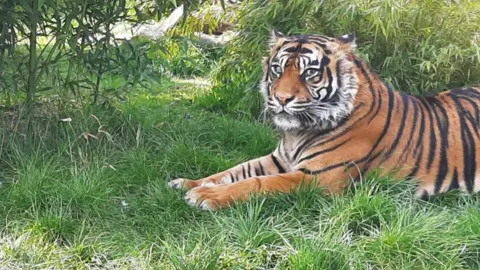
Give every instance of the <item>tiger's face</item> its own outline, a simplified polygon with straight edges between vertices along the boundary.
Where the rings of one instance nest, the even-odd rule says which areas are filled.
[[[357,90],[357,77],[352,69],[353,65],[350,55],[354,46],[354,37],[349,35],[338,38],[332,38],[318,35],[296,36],[285,36],[275,31],[272,35],[270,56],[263,60],[263,70],[264,74],[261,85],[261,90],[266,102],[266,109],[272,116],[274,124],[282,130],[289,130],[317,129],[322,130],[334,128],[343,120],[348,117],[353,109],[353,103]]]

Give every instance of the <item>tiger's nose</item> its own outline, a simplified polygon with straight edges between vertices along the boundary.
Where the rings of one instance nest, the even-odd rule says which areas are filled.
[[[290,102],[294,100],[295,98],[295,96],[290,94],[280,94],[276,93],[275,96],[275,97],[279,102],[280,104],[285,105]]]

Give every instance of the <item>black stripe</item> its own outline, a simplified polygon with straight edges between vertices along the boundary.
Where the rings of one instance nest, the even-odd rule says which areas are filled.
[[[285,41],[279,46],[282,47],[289,43],[293,42],[294,41],[287,40]]]
[[[429,171],[431,167],[432,166],[435,155],[436,147],[436,138],[434,129],[432,111],[429,106],[427,100],[426,102],[426,97],[419,97],[419,99],[425,108],[425,110],[427,113],[429,118],[430,130],[430,145],[428,157],[427,168]]]
[[[291,46],[287,48],[283,49],[284,52],[293,53],[297,52],[299,48],[299,46],[300,46],[302,45],[298,44],[295,46]]]
[[[373,85],[370,77],[367,71],[364,67],[362,62],[356,58],[354,58],[354,62],[355,64],[360,70],[367,81],[368,87],[369,85],[369,90],[372,95],[372,103],[370,104],[370,108],[366,115],[368,115],[372,112],[375,107],[376,103],[376,93],[373,87]],[[376,115],[378,112],[379,107],[380,109],[381,103],[381,94],[379,97],[379,103],[377,111],[373,116],[377,116]],[[373,117],[369,120],[373,119]]]
[[[364,160],[368,162],[364,166],[361,171],[362,175],[369,170],[370,167],[373,161],[375,161],[382,153],[382,151],[379,151],[379,152],[371,157],[369,157],[367,156],[368,161],[366,160]],[[352,164],[347,167],[349,168],[354,165]]]
[[[387,117],[384,126],[383,130],[378,139],[375,143],[368,155],[371,155],[373,152],[378,146],[385,136],[390,127],[390,126],[395,99],[394,98],[394,93],[392,89],[387,86],[388,100]]]
[[[304,173],[307,174],[311,175],[315,175],[323,173],[333,169],[338,168],[342,166],[346,166],[346,163],[351,162],[349,161],[342,163],[340,163],[323,168],[323,169],[312,171],[306,168],[300,168],[299,170]]]
[[[406,158],[411,151],[412,147],[411,143],[416,130],[418,119],[418,106],[414,99],[415,98],[410,97],[411,101],[412,101],[413,111],[413,120],[412,118],[413,125],[410,131],[409,138],[408,136],[407,142],[403,150],[403,152],[399,160],[399,164],[403,164]]]
[[[243,164],[242,166],[242,173],[243,179],[246,179],[245,168]]]
[[[303,47],[297,52],[300,54],[309,54],[313,53],[313,51],[307,48]]]
[[[310,41],[309,41],[307,36],[299,36],[298,38],[293,41],[299,43],[300,43],[299,45],[307,43],[310,43]]]
[[[250,162],[246,163],[248,164],[247,175],[249,179],[251,176],[251,172],[250,174],[251,168]]]
[[[417,141],[416,147],[414,149],[414,155],[417,155],[417,149],[422,151],[421,152],[419,155],[422,156],[423,154],[423,142],[421,139],[425,131],[426,125],[425,120],[425,116],[424,111],[422,107],[419,107],[421,116],[420,126],[419,133],[420,135]],[[419,100],[417,99],[415,99],[417,105],[420,105],[418,104]],[[418,162],[417,163],[418,165]]]
[[[332,91],[332,86],[333,78],[331,70],[329,67],[326,68],[328,80],[327,92],[328,93],[326,97],[328,99]]]
[[[401,99],[403,103],[403,112],[402,117],[399,128],[397,132],[397,135],[390,148],[387,152],[384,157],[384,159],[388,159],[392,154],[395,150],[403,134],[408,114],[409,106],[409,98],[406,94],[402,93],[400,93],[402,99]]]
[[[358,68],[359,68],[361,72],[367,81],[367,83],[369,86],[369,90],[370,92],[373,96],[373,100],[375,100],[375,93],[370,75],[368,73],[363,64],[359,59],[355,58],[354,57],[354,62],[357,67]]]
[[[388,86],[384,84],[382,85],[387,88],[388,97],[388,101],[387,116],[383,131],[382,132],[377,140],[369,152],[369,153],[356,163],[360,162],[369,161],[366,165],[364,170],[368,169],[368,168],[371,164],[374,158],[375,160],[382,152],[383,154],[383,149],[381,150],[376,154],[372,157],[373,152],[377,149],[387,132],[390,126],[391,119],[392,117],[392,113],[395,102],[394,96],[395,94],[393,90]]]
[[[261,176],[262,175],[258,167],[255,167],[255,176]]]
[[[471,97],[465,96],[461,96],[461,99],[467,102],[472,106],[474,111],[475,111],[475,116],[472,115],[470,111],[464,111],[464,113],[467,118],[474,128],[473,130],[476,134],[478,138],[479,136],[479,132],[478,128],[480,124],[480,110],[477,105],[477,102],[479,102],[479,100],[475,101],[470,98]]]
[[[425,123],[425,116],[423,107],[419,107],[420,115],[421,113],[420,122],[419,134],[416,145],[413,151],[413,155],[416,156],[416,161],[412,170],[406,178],[411,179],[415,177],[419,170],[421,165],[421,162],[423,158],[423,153],[424,147],[423,140],[422,140],[425,129],[426,124]],[[419,102],[420,102],[418,98],[414,97],[412,98],[412,102],[413,100],[415,105],[420,105]]]
[[[343,145],[349,141],[349,138],[341,143],[330,148],[326,149],[323,150],[315,153],[313,153],[305,157],[301,158],[298,162],[299,163],[303,162],[303,161],[311,159],[322,154],[327,153],[336,149]]]
[[[325,48],[327,47],[324,40],[320,41],[318,40],[312,39],[312,43],[313,43],[319,46],[323,49],[327,49]]]
[[[442,151],[442,154],[440,160],[440,162],[437,176],[435,181],[435,185],[434,194],[436,194],[440,191],[444,181],[448,172],[448,163],[446,157],[447,156],[443,154],[444,151]]]
[[[332,54],[332,51],[328,49],[327,50],[327,46],[326,44],[319,41],[312,40],[312,44],[313,43],[321,47],[326,55],[328,55]]]
[[[365,114],[354,122],[352,123],[341,132],[335,136],[333,137],[329,136],[326,140],[318,142],[311,146],[312,148],[315,147],[323,145],[327,143],[335,140],[350,132],[356,125],[358,123],[362,121],[367,115],[368,114]],[[355,111],[356,111],[365,105],[362,103],[355,107],[351,115],[355,115]],[[332,130],[328,130],[324,133],[327,133],[331,131]],[[336,129],[340,127],[342,125],[338,125],[336,128]],[[345,123],[348,121],[344,121]]]
[[[459,189],[460,185],[459,187],[458,176],[457,170],[455,167],[454,171],[450,185],[448,189],[449,191]]]
[[[359,164],[364,162],[368,160],[369,158],[370,157],[366,156],[361,159],[353,162],[351,160],[343,162],[328,166],[322,169],[312,171],[306,168],[300,168],[299,170],[305,174],[316,175],[335,169],[340,167],[345,166],[348,168],[349,168],[355,165],[352,164]]]
[[[435,184],[435,188],[434,190],[435,194],[440,191],[446,176],[448,172],[448,161],[447,150],[449,146],[448,142],[449,126],[448,116],[446,111],[442,104],[437,98],[432,101],[432,108],[437,122],[437,126],[439,131],[440,137],[440,159],[438,168],[438,172]],[[438,114],[436,109],[438,109],[442,115],[442,119]]]
[[[237,181],[233,174],[230,172],[228,172],[231,179],[232,183]]]
[[[442,148],[442,150],[446,150],[449,146],[448,138],[449,126],[450,125],[449,120],[449,116],[447,112],[444,107],[444,104],[438,100],[434,100],[434,102],[432,103],[437,122],[438,128],[439,129]],[[440,118],[435,109],[438,109],[442,116]]]
[[[272,153],[271,155],[271,159],[272,157],[273,162],[277,168],[279,172],[280,173],[284,173],[286,172],[284,168],[281,165],[277,159]]]
[[[455,103],[460,122],[460,129],[462,141],[463,150],[464,172],[464,179],[466,188],[468,192],[472,192],[474,183],[476,167],[476,151],[473,137],[469,127],[466,122],[464,113],[465,109],[459,101],[458,98],[453,95],[450,95]]]
[[[324,132],[317,132],[313,134],[308,138],[306,139],[305,140],[300,146],[299,145],[293,155],[292,160],[297,160],[298,156],[304,151],[306,147],[310,146],[314,140],[318,139],[323,133]]]
[[[469,97],[473,98],[480,99],[480,92],[475,88],[469,88],[465,89],[461,88],[459,89],[452,89],[450,92],[451,94],[456,96],[458,97],[462,96],[463,97]]]
[[[261,175],[266,175],[264,168],[261,162],[259,160],[259,163]]]
[[[299,60],[303,65],[305,67],[307,67],[308,63],[310,59],[306,57],[300,57]]]
[[[304,47],[300,47],[301,45],[300,43],[298,46],[293,47],[293,46],[285,49],[282,51],[286,52],[291,53],[308,54],[310,54],[313,52],[309,49]]]
[[[304,37],[304,38],[308,38],[311,42],[318,42],[323,44],[329,41],[334,41],[334,40],[326,36],[320,35],[309,35]]]
[[[382,96],[379,92],[378,99],[378,106],[376,110],[371,117],[368,122],[369,123],[378,115],[378,111],[379,112],[382,105]],[[373,106],[372,107],[373,109]]]

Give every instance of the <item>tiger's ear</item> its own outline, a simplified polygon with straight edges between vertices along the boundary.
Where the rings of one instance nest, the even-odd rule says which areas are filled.
[[[337,42],[338,40],[341,45],[341,48],[345,50],[352,50],[356,48],[356,39],[354,34],[347,34],[337,38]]]
[[[271,47],[275,46],[278,42],[280,40],[286,37],[285,36],[283,33],[282,33],[274,29],[273,29],[271,33],[270,39],[269,42],[269,46]]]

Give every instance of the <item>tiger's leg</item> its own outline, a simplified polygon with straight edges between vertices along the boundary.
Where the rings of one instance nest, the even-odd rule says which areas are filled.
[[[245,180],[228,185],[223,185],[211,187],[198,187],[191,190],[186,194],[185,199],[190,205],[194,205],[204,209],[208,209],[213,210],[226,207],[230,205],[235,201],[247,201],[252,194],[264,194],[280,192],[290,192],[297,189],[302,182],[309,186],[312,182],[320,187],[326,188],[324,192],[334,194],[341,193],[348,184],[348,176],[343,168],[342,171],[326,173],[318,178],[314,175],[306,174],[299,171],[267,176],[252,177]]]
[[[182,188],[188,190],[197,187],[209,187],[224,184],[234,183],[249,178],[270,175],[274,174],[285,173],[287,166],[273,154],[272,154],[243,163],[225,171],[213,175],[197,180],[190,180],[181,178],[170,181],[168,185],[173,188]]]

